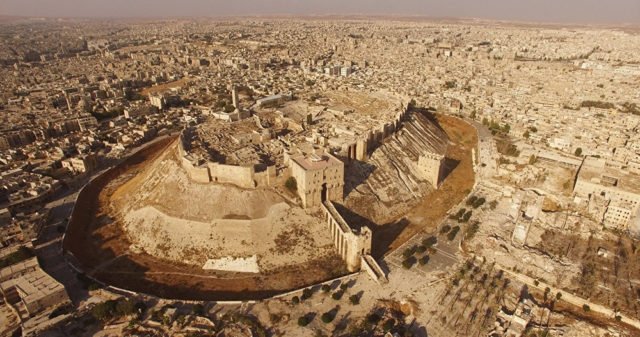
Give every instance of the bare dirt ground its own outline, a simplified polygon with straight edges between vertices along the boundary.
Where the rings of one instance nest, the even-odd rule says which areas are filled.
[[[303,265],[290,265],[273,269],[267,274],[252,274],[206,271],[198,267],[169,261],[143,253],[134,253],[130,251],[131,243],[120,222],[114,220],[109,206],[112,195],[119,186],[144,171],[147,165],[162,155],[173,142],[173,138],[153,144],[129,158],[124,162],[96,179],[81,192],[66,234],[64,248],[73,254],[78,263],[87,273],[108,284],[130,290],[174,299],[235,300],[265,297],[281,292],[335,277],[347,272],[341,258],[332,253],[308,261]]]
[[[476,131],[471,125],[457,118],[440,114],[436,116],[440,125],[446,132],[450,139],[447,155],[447,176],[440,188],[427,195],[401,219],[395,222],[378,226],[374,231],[373,250],[374,256],[381,256],[395,249],[400,246],[414,235],[422,231],[429,232],[434,231],[450,209],[464,199],[473,187],[475,181],[472,158],[472,151],[477,145],[478,140]]]
[[[320,213],[312,213],[297,206],[289,204],[271,188],[245,189],[223,184],[203,184],[192,181],[180,166],[176,147],[172,145],[157,159],[147,165],[145,170],[117,188],[109,198],[112,214],[123,225],[133,245],[132,250],[145,252],[151,255],[172,261],[201,266],[211,259],[230,258],[247,258],[256,255],[261,272],[267,272],[294,264],[301,264],[331,254],[334,249],[330,234],[326,229]]]

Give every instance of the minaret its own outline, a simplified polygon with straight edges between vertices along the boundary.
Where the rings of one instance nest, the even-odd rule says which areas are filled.
[[[235,86],[233,86],[232,89],[232,101],[233,105],[237,111],[239,108],[238,95],[237,90]]]

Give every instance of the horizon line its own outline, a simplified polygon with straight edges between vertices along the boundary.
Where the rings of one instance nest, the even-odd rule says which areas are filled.
[[[161,20],[224,20],[253,19],[257,18],[266,19],[311,19],[330,18],[340,20],[354,19],[358,20],[369,19],[395,21],[399,19],[403,19],[407,21],[415,20],[436,21],[457,21],[483,23],[522,24],[532,26],[538,25],[574,27],[585,27],[593,26],[611,28],[619,28],[640,27],[640,23],[635,22],[598,22],[566,21],[568,22],[513,19],[505,19],[476,17],[432,16],[421,14],[400,14],[396,13],[386,14],[319,14],[309,13],[305,14],[283,13],[275,14],[253,14],[231,15],[199,15],[149,16],[103,16],[99,15],[79,16],[64,16],[28,15],[0,14],[0,23],[7,22],[3,19],[60,20],[98,20],[102,21]]]

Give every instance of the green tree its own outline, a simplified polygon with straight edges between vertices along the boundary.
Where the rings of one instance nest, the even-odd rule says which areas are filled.
[[[402,266],[406,269],[410,269],[417,261],[417,260],[414,256],[410,256],[410,257],[406,259],[402,262]]]
[[[583,151],[582,150],[580,147],[576,149],[574,154],[577,156],[581,156]]]
[[[296,192],[297,190],[297,182],[295,178],[293,177],[289,177],[285,182],[285,187],[291,191],[292,192]]]
[[[430,259],[429,255],[426,255],[422,256],[419,260],[420,265],[426,265],[428,263]]]
[[[422,241],[422,245],[427,246],[425,247],[430,247],[436,244],[437,242],[437,237],[433,236],[431,236],[426,238]]]
[[[460,227],[458,226],[456,226],[451,229],[451,231],[447,234],[447,238],[449,241],[453,241],[457,235],[460,229]]]
[[[327,324],[333,321],[335,317],[335,315],[331,312],[326,312],[322,314],[321,317],[322,322],[327,323]]]
[[[342,290],[338,290],[340,291],[337,291],[332,294],[332,298],[337,301],[341,299],[344,294],[344,291]]]
[[[306,326],[310,323],[310,319],[306,315],[298,318],[298,325],[302,327]]]
[[[91,312],[94,318],[102,321],[106,321],[113,318],[116,313],[117,300],[109,300],[104,302],[96,304],[92,309]]]
[[[137,312],[136,307],[136,303],[130,300],[119,300],[116,306],[116,313],[121,316],[126,316],[131,315]]]

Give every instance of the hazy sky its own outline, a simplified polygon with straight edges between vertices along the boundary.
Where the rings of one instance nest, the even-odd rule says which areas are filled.
[[[455,17],[554,22],[593,23],[640,23],[640,0],[0,0],[0,15],[48,16],[61,17],[153,17],[180,16],[220,16],[294,14],[329,14],[414,15],[436,17]]]

